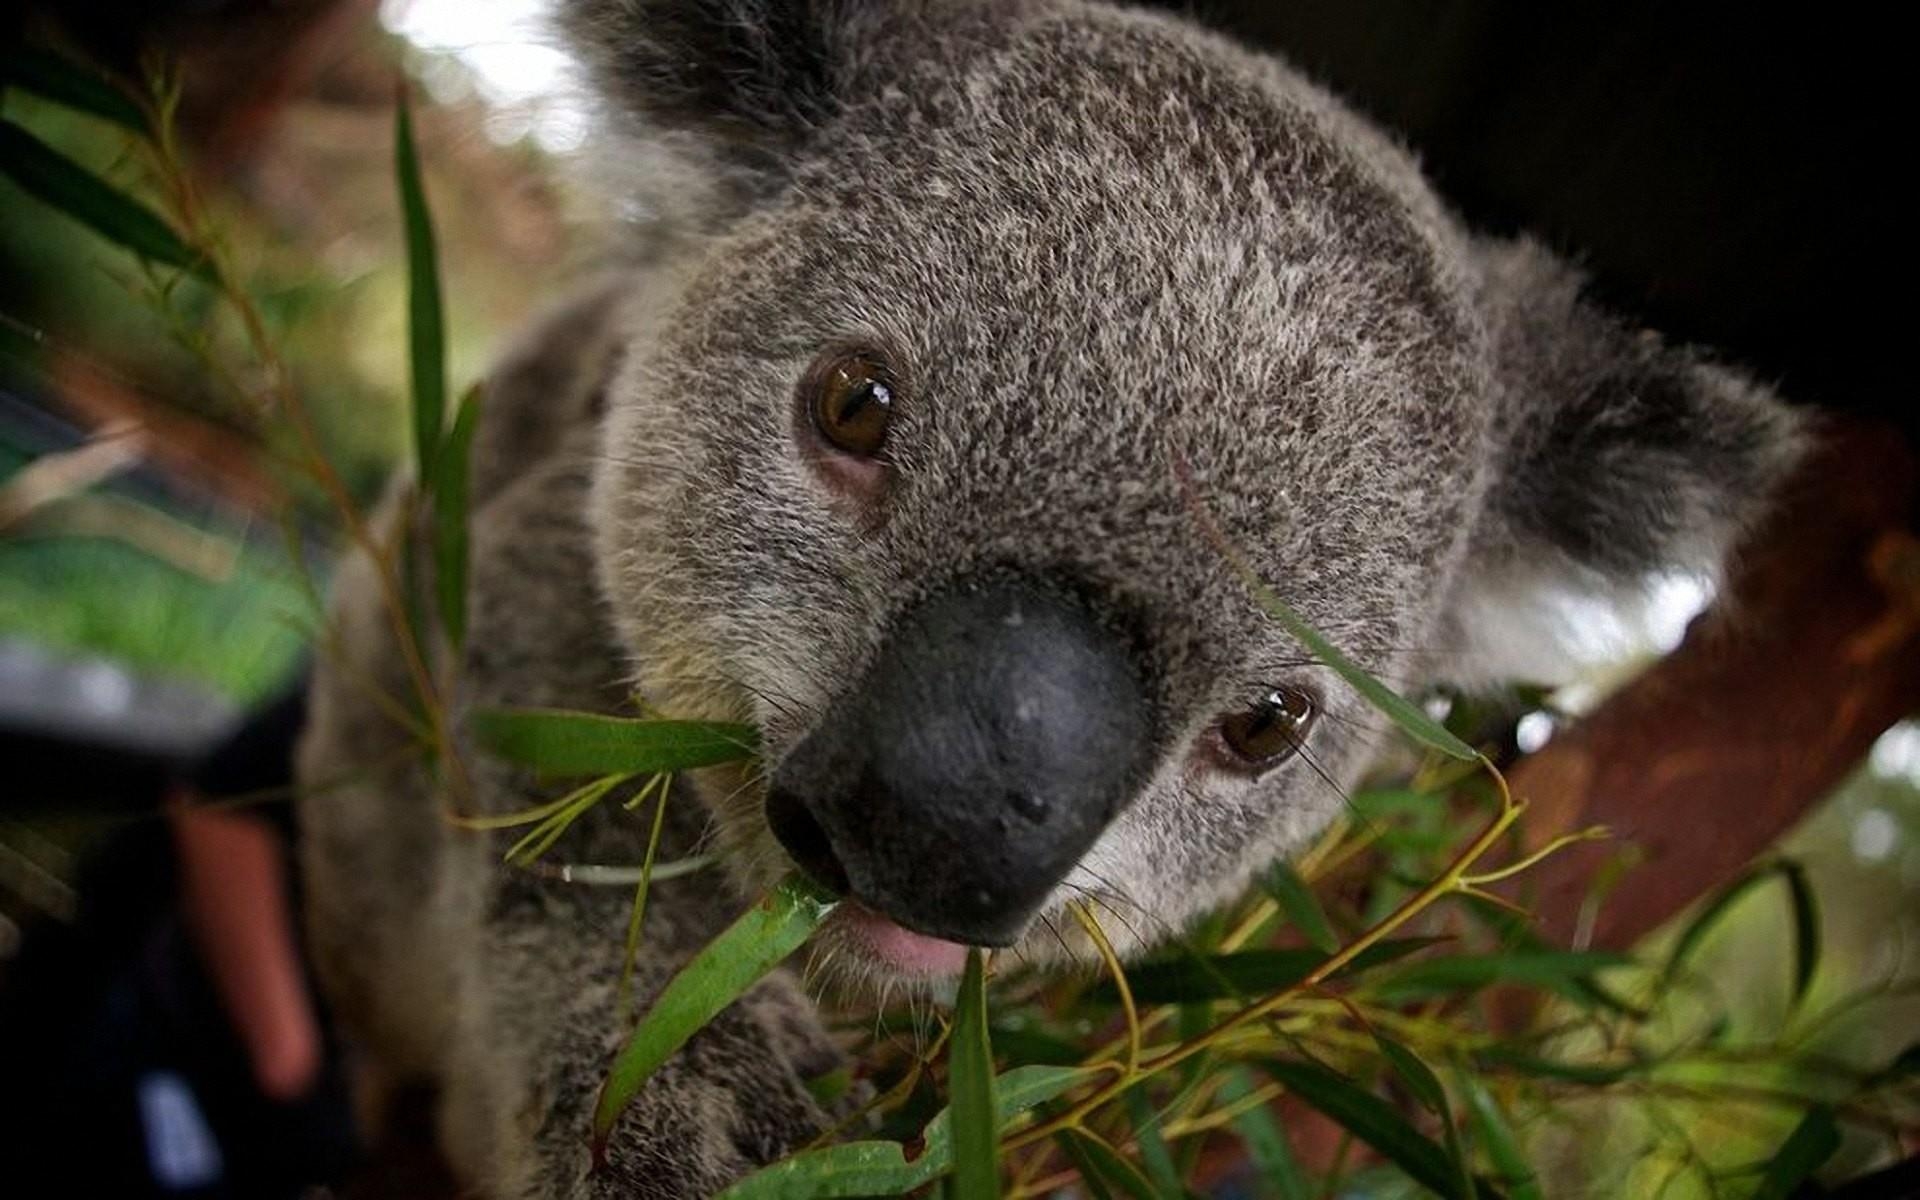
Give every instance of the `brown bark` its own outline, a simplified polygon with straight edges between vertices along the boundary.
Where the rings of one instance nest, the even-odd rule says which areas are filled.
[[[1595,871],[1630,842],[1638,859],[1591,918],[1590,945],[1622,949],[1698,898],[1730,881],[1855,767],[1881,731],[1920,707],[1920,543],[1913,535],[1916,477],[1913,450],[1890,428],[1852,424],[1833,427],[1742,555],[1720,602],[1696,620],[1680,648],[1511,773],[1515,794],[1532,802],[1526,832],[1531,845],[1595,823],[1611,828],[1614,841],[1580,844],[1552,857],[1509,890],[1538,914],[1540,932],[1559,943],[1573,940]]]

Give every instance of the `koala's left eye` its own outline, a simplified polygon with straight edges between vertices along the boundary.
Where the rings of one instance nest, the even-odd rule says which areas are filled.
[[[1240,766],[1263,770],[1284,761],[1300,749],[1317,715],[1318,705],[1310,693],[1295,687],[1277,687],[1248,708],[1222,717],[1218,727],[1220,740]]]
[[[804,399],[816,431],[834,448],[859,458],[873,458],[885,445],[895,406],[896,386],[891,372],[874,354],[842,351],[817,362],[803,383]]]

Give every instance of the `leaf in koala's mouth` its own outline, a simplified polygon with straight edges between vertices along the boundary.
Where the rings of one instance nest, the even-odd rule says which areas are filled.
[[[758,733],[752,726],[720,722],[621,718],[592,713],[536,708],[500,708],[477,710],[468,717],[468,725],[480,746],[501,759],[551,775],[629,775],[684,770],[752,758],[758,747]]]
[[[621,1049],[600,1091],[593,1116],[592,1137],[595,1162],[603,1162],[607,1140],[615,1120],[656,1070],[693,1035],[801,945],[834,911],[838,900],[795,873],[784,880],[692,958],[663,988]]]

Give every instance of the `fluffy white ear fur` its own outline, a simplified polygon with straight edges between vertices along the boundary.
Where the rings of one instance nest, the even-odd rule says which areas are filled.
[[[1687,347],[1674,346],[1587,303],[1578,273],[1531,241],[1479,242],[1480,298],[1501,444],[1483,515],[1443,626],[1443,642],[1454,654],[1449,680],[1471,686],[1507,679],[1556,684],[1587,664],[1648,642],[1655,626],[1674,625],[1676,596],[1712,593],[1735,546],[1801,453],[1805,440],[1802,422],[1767,388]]]

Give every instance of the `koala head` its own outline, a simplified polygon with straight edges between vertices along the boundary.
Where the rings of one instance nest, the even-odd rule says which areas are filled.
[[[1403,689],[1547,667],[1503,655],[1503,636],[1543,594],[1573,589],[1623,595],[1657,570],[1710,570],[1793,455],[1795,421],[1758,386],[1587,306],[1576,275],[1532,243],[1479,240],[1458,227],[1392,143],[1285,67],[1176,20],[1070,1],[572,0],[565,17],[594,74],[656,230],[623,364],[611,387],[592,512],[601,580],[643,694],[666,713],[754,721],[764,732],[760,770],[701,782],[741,882],[762,887],[795,864],[854,899],[831,928],[848,961],[891,978],[940,976],[958,967],[960,943],[1011,947],[1031,960],[1077,953],[1065,905],[1090,897],[1123,950],[1151,942],[1223,900],[1336,814],[1384,722],[1267,617],[1195,515],[1200,505],[1267,584],[1367,669]]]

